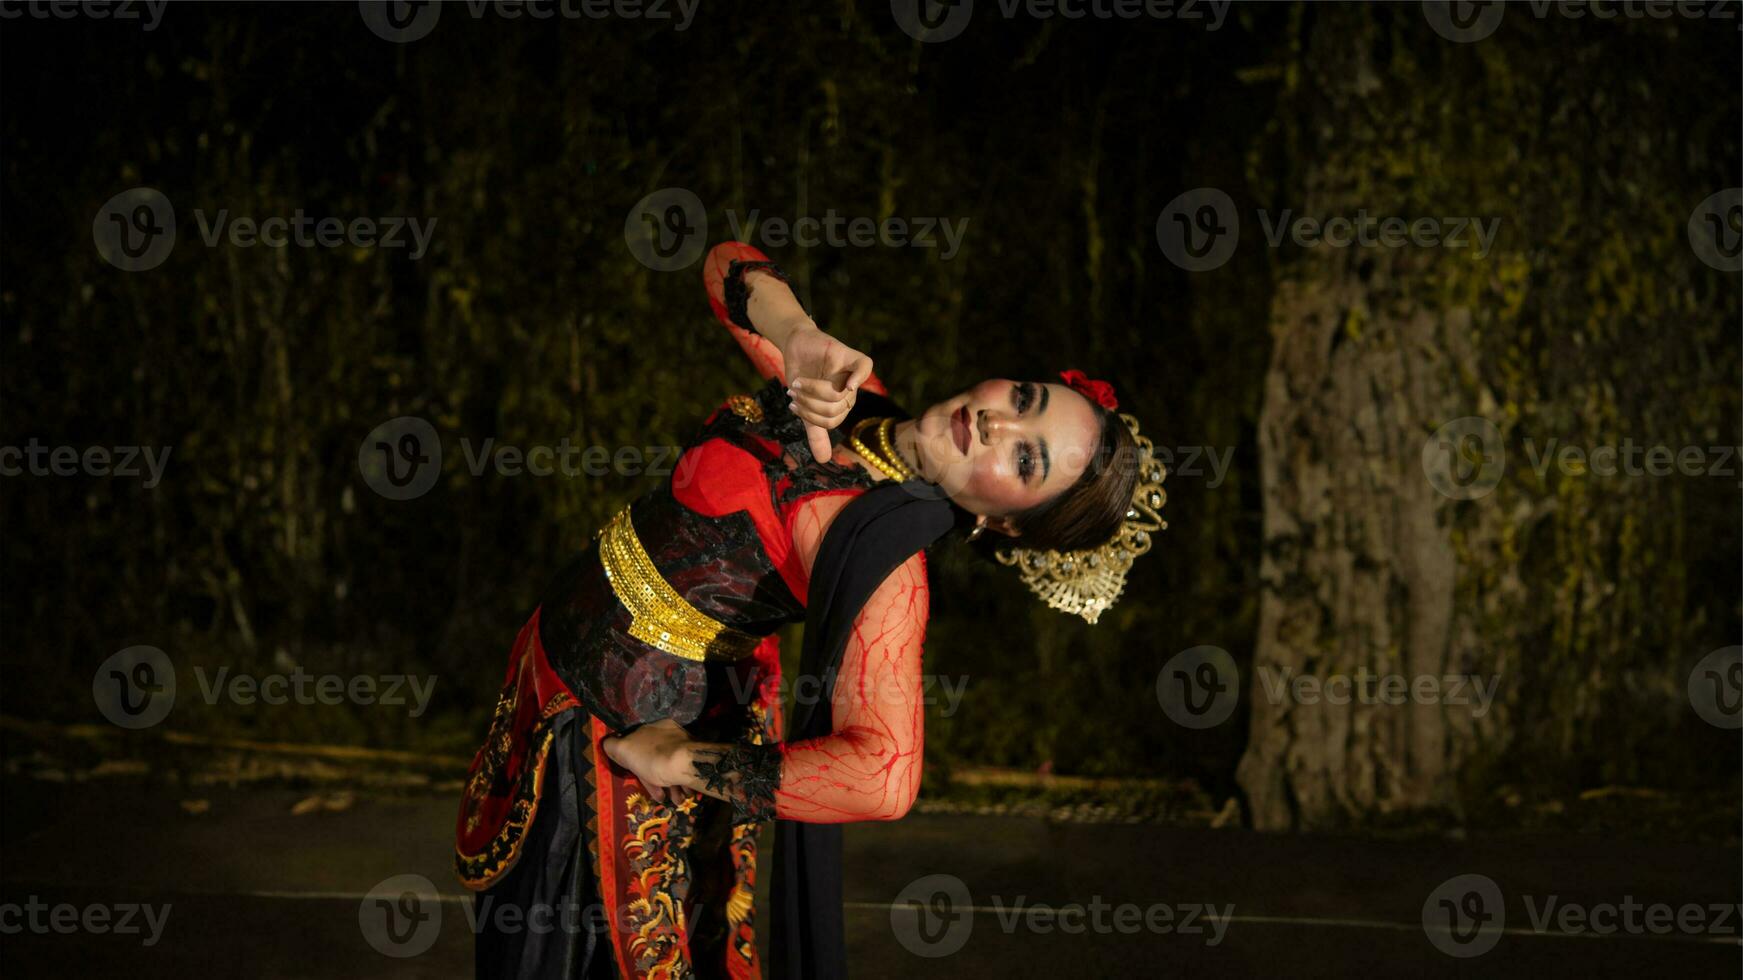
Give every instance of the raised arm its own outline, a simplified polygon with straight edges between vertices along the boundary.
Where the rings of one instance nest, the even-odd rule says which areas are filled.
[[[799,301],[782,273],[762,251],[742,242],[724,242],[711,249],[703,263],[704,282],[714,315],[728,330],[763,378],[791,381],[794,377],[787,373],[782,351],[789,348],[794,330],[820,330]],[[859,386],[880,395],[888,392],[875,374],[869,374]],[[731,283],[734,262],[744,263],[739,271],[743,288],[742,293]],[[743,312],[735,308],[742,297]]]

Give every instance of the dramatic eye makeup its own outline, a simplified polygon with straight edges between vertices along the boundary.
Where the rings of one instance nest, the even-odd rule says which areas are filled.
[[[1051,470],[1050,453],[1045,439],[1040,439],[1037,445],[1025,441],[1017,445],[1014,451],[1016,470],[1022,482],[1027,486],[1031,483],[1038,456],[1041,468],[1040,482],[1044,483]],[[1012,402],[1019,415],[1024,414],[1039,401],[1039,406],[1035,412],[1036,417],[1045,413],[1050,397],[1048,388],[1031,382],[1014,385],[1012,391]]]

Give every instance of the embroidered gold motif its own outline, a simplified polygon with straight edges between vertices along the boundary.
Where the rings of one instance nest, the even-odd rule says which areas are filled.
[[[743,394],[736,394],[729,397],[726,403],[730,410],[742,418],[754,424],[762,422],[764,417],[763,410],[760,404],[752,396]]]
[[[600,561],[616,595],[632,615],[630,635],[674,656],[700,662],[709,659],[740,660],[753,654],[761,639],[726,626],[694,608],[662,577],[634,532],[629,506],[619,511],[597,535]]]
[[[481,819],[477,809],[506,763],[512,747],[511,727],[516,705],[516,684],[512,678],[501,692],[490,723],[479,766],[468,782],[464,799],[470,812],[467,819],[467,832],[475,831]]]
[[[542,708],[539,723],[530,731],[527,763],[505,823],[487,845],[477,854],[467,854],[456,845],[456,872],[462,884],[470,890],[485,890],[516,863],[523,838],[537,813],[545,763],[553,738],[554,716],[577,703],[571,694],[561,691],[550,698]],[[480,807],[507,761],[512,748],[511,728],[516,702],[516,684],[512,679],[498,699],[479,772],[468,781],[463,804],[467,812],[467,833],[475,832],[481,821]]]
[[[627,926],[634,931],[629,943],[630,954],[635,958],[636,976],[685,978],[692,975],[688,954],[689,943],[682,904],[690,886],[690,871],[686,853],[693,837],[693,816],[699,801],[694,795],[676,806],[660,804],[639,793],[632,793],[625,798],[627,832],[622,845],[629,864],[628,891],[633,898],[628,907]]]
[[[515,798],[503,827],[481,852],[470,855],[455,847],[456,873],[462,884],[470,890],[479,891],[488,888],[515,863],[519,856],[524,836],[537,814],[545,760],[552,742],[553,734],[548,720],[536,728],[532,736],[536,749],[531,752]]]

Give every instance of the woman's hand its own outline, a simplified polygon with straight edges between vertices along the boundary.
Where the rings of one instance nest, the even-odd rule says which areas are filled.
[[[607,737],[602,742],[608,756],[613,762],[634,774],[648,790],[651,798],[661,802],[679,803],[693,792],[684,785],[692,775],[688,749],[693,742],[688,733],[672,719],[663,719],[642,726],[628,735]]]
[[[790,328],[780,340],[779,346],[784,362],[794,412],[804,423],[811,452],[818,461],[826,461],[833,455],[827,431],[840,425],[854,405],[859,387],[873,372],[873,363],[870,357],[838,341],[807,320]]]

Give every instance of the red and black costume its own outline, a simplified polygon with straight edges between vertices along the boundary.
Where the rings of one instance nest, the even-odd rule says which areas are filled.
[[[457,828],[457,870],[464,885],[478,892],[480,975],[527,977],[616,976],[759,976],[753,909],[757,821],[778,817],[783,855],[775,896],[784,932],[783,970],[830,976],[841,971],[839,840],[830,829],[799,826],[898,817],[911,805],[921,777],[921,651],[929,605],[924,550],[953,524],[948,503],[922,483],[882,484],[851,462],[813,459],[802,424],[790,411],[779,352],[745,318],[743,272],[768,260],[753,248],[733,243],[711,251],[703,270],[711,305],[768,382],[754,395],[736,395],[714,410],[687,446],[668,484],[634,501],[626,515],[659,577],[694,608],[747,643],[748,656],[686,658],[631,635],[631,614],[604,573],[598,540],[555,578],[514,643],[500,701],[467,781]],[[601,739],[665,717],[677,720],[699,741],[734,743],[719,765],[737,774],[733,802],[698,796],[672,806],[651,800],[637,779],[607,759]],[[829,697],[799,709],[791,737],[783,741],[776,693],[780,675],[776,628],[805,620],[805,670],[825,680]],[[502,906],[556,909],[550,931],[493,928]],[[862,386],[853,415],[830,438],[866,415],[901,415],[875,376]]]

